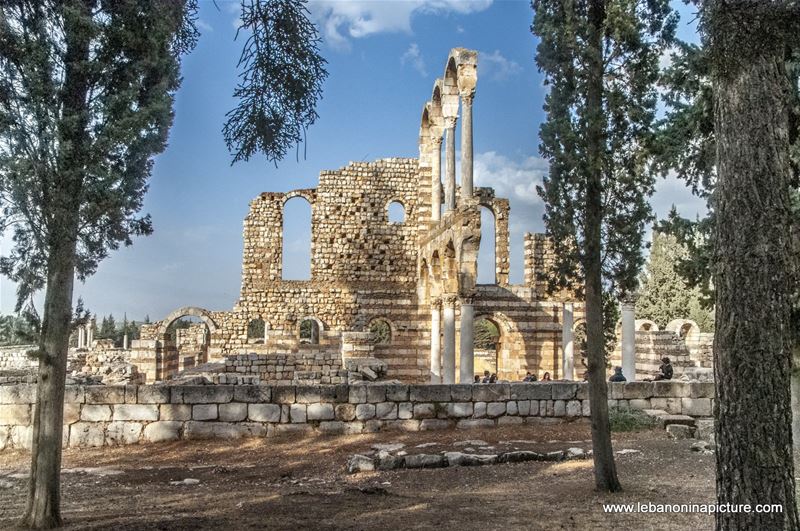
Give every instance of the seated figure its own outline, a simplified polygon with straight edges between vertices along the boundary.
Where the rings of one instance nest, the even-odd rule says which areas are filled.
[[[625,382],[627,381],[625,376],[623,375],[622,371],[622,367],[618,366],[614,367],[614,374],[609,378],[609,382]]]

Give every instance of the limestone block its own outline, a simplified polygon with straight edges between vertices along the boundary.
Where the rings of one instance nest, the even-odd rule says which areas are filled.
[[[6,447],[10,447],[10,442],[9,440],[11,428],[10,426],[0,426],[0,451],[6,450]],[[68,437],[68,427],[65,427],[65,431],[67,432],[67,439]]]
[[[348,402],[354,404],[363,403],[367,403],[367,392],[366,385],[353,385],[355,386],[350,386],[349,391]]]
[[[582,403],[582,416],[587,417],[589,417],[591,413],[591,404],[590,400],[583,400]]]
[[[581,400],[589,400],[589,384],[586,382],[576,383],[577,386],[576,399]]]
[[[116,421],[133,420],[144,421],[153,421],[158,420],[159,412],[159,406],[154,404],[150,405],[124,404],[119,404],[113,406],[113,420]]]
[[[450,385],[443,385],[437,384],[435,385],[418,385],[410,386],[410,400],[413,402],[447,402],[451,400]]]
[[[192,419],[197,421],[214,420],[218,418],[218,409],[217,404],[197,404],[192,407]]]
[[[556,403],[552,400],[548,400],[546,401],[540,401],[540,410],[544,409],[546,412],[546,416],[550,417],[554,416],[554,405]]]
[[[420,430],[420,421],[416,420],[388,420],[383,422],[382,431],[394,431],[411,432],[415,432]]]
[[[266,433],[266,429],[263,425],[255,423],[244,423],[240,422],[234,423],[218,422],[209,423],[212,428],[212,436],[215,438],[229,440],[251,437],[263,437]]]
[[[138,387],[137,402],[143,404],[159,404],[170,403],[170,389],[168,386],[158,385],[143,385]]]
[[[184,437],[191,440],[200,439],[209,439],[213,437],[213,422],[189,421],[184,424]]]
[[[362,431],[365,433],[375,433],[380,431],[383,426],[383,421],[375,419],[371,419],[364,422],[364,426]]]
[[[398,407],[398,418],[402,420],[408,420],[413,418],[413,403],[409,402],[401,402]]]
[[[652,409],[659,409],[671,414],[681,414],[682,410],[682,403],[681,398],[651,398],[650,403]]]
[[[144,427],[144,440],[148,442],[176,441],[181,438],[181,429],[183,426],[183,422],[168,420],[162,420],[157,422],[152,422]]]
[[[458,384],[450,386],[451,396],[452,401],[472,401],[472,390],[473,384]]]
[[[179,404],[161,404],[159,407],[159,420],[164,421],[182,421],[191,419],[192,407],[191,405]]]
[[[444,419],[428,418],[420,421],[420,431],[425,431],[445,429],[452,427],[452,421]],[[462,420],[459,422],[466,422],[466,420]]]
[[[78,422],[70,425],[70,436],[69,443],[70,447],[98,447],[103,446],[105,438],[104,433],[104,424],[92,422]]]
[[[667,432],[672,438],[680,440],[692,438],[694,434],[694,428],[690,426],[681,424],[670,424],[665,427]]]
[[[220,404],[218,407],[219,420],[225,422],[236,422],[243,421],[247,416],[247,404],[232,402],[233,403]]]
[[[540,412],[539,408],[540,402],[537,400],[531,400],[530,403],[530,409],[529,416],[536,416],[540,414]]]
[[[142,430],[142,424],[138,422],[111,422],[106,429],[106,445],[119,445],[134,444],[138,443]]]
[[[281,414],[280,421],[282,423],[289,423],[290,421],[290,405],[288,404],[281,404],[280,406],[281,410]]]
[[[32,445],[32,426],[18,426],[9,426],[10,433],[9,439],[13,448],[30,450]],[[70,434],[72,431],[72,426],[77,426],[77,423],[70,426]],[[102,426],[100,429],[102,434]]]
[[[183,392],[183,403],[190,404],[204,404],[225,403],[230,402],[233,398],[233,386],[209,385],[199,385],[195,386],[184,386],[182,390]]]
[[[693,382],[688,384],[690,388],[690,398],[715,398],[715,386],[714,382]]]
[[[321,433],[335,435],[342,435],[346,433],[347,427],[347,423],[340,421],[324,421],[319,424],[318,428]]]
[[[31,404],[35,403],[36,397],[36,385],[28,384],[17,384],[15,385],[4,385],[0,386],[0,404]]]
[[[272,388],[272,402],[282,404],[291,404],[295,402],[295,386],[279,385]]]
[[[367,385],[367,402],[372,403],[377,403],[386,401],[387,391],[387,386],[382,385]]]
[[[497,418],[497,422],[498,426],[504,425],[521,424],[523,423],[523,419],[518,416],[511,416],[505,415]]]
[[[309,424],[269,424],[267,430],[266,436],[269,437],[286,434],[299,435],[304,435],[313,433],[314,427]]]
[[[581,401],[577,400],[569,400],[566,405],[566,416],[571,417],[576,417],[581,416],[582,410]]]
[[[386,400],[388,401],[401,402],[409,400],[409,385],[387,385],[386,388]]]
[[[494,420],[490,419],[462,419],[456,424],[456,428],[461,429],[467,429],[480,428],[493,427],[495,424]]]
[[[510,401],[506,403],[506,414],[509,415],[513,416],[518,415],[519,411],[518,404],[516,401]]]
[[[7,404],[0,407],[0,425],[29,425],[31,422],[31,406],[27,404]]]
[[[337,404],[335,407],[335,418],[340,421],[351,421],[355,419],[356,413],[356,405],[348,403],[346,404]]]
[[[552,385],[552,398],[558,400],[570,400],[575,399],[578,388],[578,384],[573,383],[555,382],[549,385]]]
[[[710,398],[682,398],[682,414],[697,417],[708,417],[712,415],[712,404]]]
[[[251,421],[262,422],[271,422],[276,423],[281,421],[281,406],[276,404],[256,404],[252,403],[248,405],[248,417]]]
[[[383,420],[393,420],[397,419],[398,413],[398,408],[396,403],[392,402],[384,402],[376,404],[376,418]]]
[[[620,400],[624,398],[624,391],[626,383],[624,382],[607,382],[609,392],[608,395],[610,399]]]
[[[444,456],[436,454],[415,454],[411,455],[405,456],[405,467],[410,469],[419,468],[439,468],[447,466],[447,462]]]
[[[530,413],[531,400],[518,400],[517,403],[518,414],[521,416],[528,416]]]
[[[505,402],[489,402],[487,404],[486,415],[493,418],[502,415],[506,413],[506,406]]]
[[[80,417],[82,421],[93,422],[111,421],[112,417],[111,405],[102,405],[86,404],[82,406]]]
[[[264,385],[238,385],[234,387],[234,395],[233,399],[235,402],[252,403],[268,403],[271,399],[271,387]]]
[[[566,400],[555,400],[553,406],[553,416],[562,417],[566,415]]]
[[[632,409],[638,410],[651,409],[651,404],[649,399],[629,399],[628,402],[629,408]]]
[[[320,386],[302,385],[298,385],[295,389],[295,401],[298,403],[308,404],[313,403],[319,403],[321,400]]]
[[[85,402],[85,390],[83,386],[70,385],[65,387],[65,403],[73,403],[77,404]]]
[[[63,413],[63,424],[67,425],[71,424],[80,420],[81,406],[80,404],[70,403],[65,403]]]
[[[652,397],[654,386],[652,382],[625,382],[623,385],[623,396],[618,398],[633,399],[648,399]],[[611,398],[617,398],[619,397],[613,396]]]
[[[125,386],[84,386],[85,400],[87,404],[125,404]]]
[[[312,403],[307,406],[307,418],[309,421],[316,420],[332,420],[335,418],[334,405],[330,403]]]
[[[675,398],[690,397],[690,383],[671,380],[669,381],[659,381],[653,382],[653,397],[662,398]]]
[[[473,405],[473,418],[481,418],[486,416],[487,405],[486,402],[475,402]]]
[[[472,386],[472,397],[474,401],[483,401],[487,402],[496,401],[504,401],[510,399],[510,388],[509,384],[482,384]]]
[[[447,416],[452,418],[456,418],[471,417],[473,414],[473,404],[470,402],[456,402],[447,404]]]
[[[432,419],[436,417],[436,410],[434,404],[430,403],[419,403],[414,405],[413,410],[413,417],[416,419]]]
[[[307,422],[306,404],[290,404],[290,419],[291,423],[303,423]]]
[[[616,407],[621,411],[626,411],[630,409],[629,401],[621,399],[617,401],[617,403]]]
[[[361,421],[369,420],[375,418],[376,408],[374,404],[358,404],[356,407],[356,418]]]
[[[136,385],[124,385],[125,398],[124,403],[129,404],[137,404],[138,386]]]

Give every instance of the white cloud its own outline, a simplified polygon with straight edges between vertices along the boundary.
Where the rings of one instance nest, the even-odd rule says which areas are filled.
[[[438,14],[452,13],[465,14],[484,10],[490,6],[493,0],[415,0],[393,1],[361,0],[312,0],[309,4],[312,17],[318,25],[327,43],[335,48],[348,49],[350,45],[350,39],[357,39],[381,33],[411,32],[411,18],[415,13]]]
[[[196,24],[197,28],[201,30],[203,32],[209,33],[213,32],[213,27],[209,23],[202,19],[197,19]]]
[[[518,63],[503,56],[498,49],[491,53],[480,52],[478,59],[478,71],[479,77],[486,77],[494,80],[501,81],[506,79],[523,71]]]
[[[427,73],[425,61],[421,54],[419,47],[417,43],[412,43],[406,52],[402,55],[400,60],[402,65],[410,64],[413,68],[419,72],[422,77],[427,77]]]
[[[498,197],[504,197],[531,205],[541,204],[542,202],[536,191],[536,186],[541,184],[544,176],[548,170],[548,163],[543,159],[531,156],[520,161],[516,161],[492,151],[475,155],[473,169],[476,186],[485,186],[494,188]]]

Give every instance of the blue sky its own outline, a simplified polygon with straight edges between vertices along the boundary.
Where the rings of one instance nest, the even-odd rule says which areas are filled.
[[[522,233],[542,231],[542,205],[534,190],[548,166],[538,156],[538,129],[543,117],[544,87],[534,62],[536,42],[529,29],[533,14],[528,1],[494,0],[315,1],[309,4],[324,40],[322,51],[328,62],[329,75],[319,107],[319,120],[308,132],[308,145],[300,148],[299,161],[292,152],[277,168],[260,157],[232,166],[220,132],[225,114],[232,106],[241,42],[235,41],[239,2],[200,0],[199,24],[202,34],[196,49],[183,60],[183,84],[176,97],[176,115],[167,150],[157,157],[144,210],[152,215],[155,231],[151,237],[136,239],[133,246],[114,253],[85,284],[76,284],[76,294],[97,314],[159,319],[177,307],[191,305],[223,310],[231,308],[239,295],[241,270],[242,224],[250,200],[262,192],[315,187],[320,170],[338,168],[352,161],[418,156],[417,140],[422,106],[430,96],[434,79],[442,74],[449,49],[460,46],[479,50],[479,77],[474,106],[475,179],[478,186],[493,186],[499,196],[511,199],[511,282],[522,282]],[[693,216],[704,208],[678,180],[660,180],[652,205],[662,217],[675,202],[683,215]],[[289,214],[290,267],[301,270],[306,259],[299,244],[309,237],[300,216]],[[0,281],[0,312],[10,312],[15,302],[14,286],[4,277]],[[693,36],[692,16],[679,1],[683,16],[680,32],[685,39]]]

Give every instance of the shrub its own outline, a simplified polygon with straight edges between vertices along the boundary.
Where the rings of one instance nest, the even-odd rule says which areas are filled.
[[[655,418],[650,416],[639,410],[622,410],[618,408],[610,408],[609,415],[610,428],[612,432],[625,432],[646,430],[654,428],[658,422]]]

